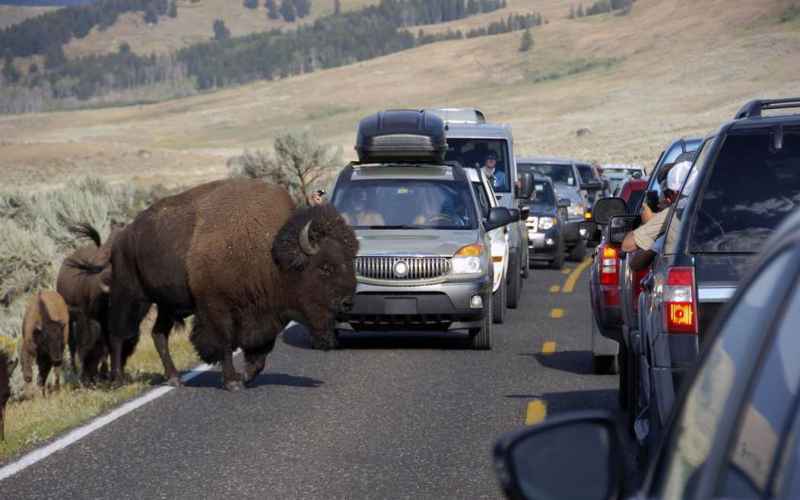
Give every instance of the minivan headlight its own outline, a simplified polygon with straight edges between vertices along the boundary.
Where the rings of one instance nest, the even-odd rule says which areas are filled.
[[[551,217],[542,217],[540,218],[539,219],[539,229],[542,230],[547,230],[553,227],[556,223],[555,219]]]
[[[485,252],[483,246],[478,244],[474,244],[463,247],[456,252],[452,259],[452,273],[460,275],[471,274],[482,274],[484,271]]]

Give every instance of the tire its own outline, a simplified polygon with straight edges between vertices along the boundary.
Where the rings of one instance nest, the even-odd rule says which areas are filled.
[[[521,275],[519,267],[520,263],[516,257],[511,260],[511,266],[508,271],[508,282],[507,299],[506,304],[511,309],[516,309],[518,306],[519,300],[521,293]]]
[[[530,254],[527,248],[524,253],[522,261],[520,266],[522,271],[521,273],[523,280],[527,280],[530,275],[529,269],[533,266],[530,265]],[[527,261],[528,265],[524,265]]]
[[[559,270],[563,269],[565,258],[565,247],[564,242],[562,236],[559,241],[556,251],[556,255],[551,262],[550,267],[554,269]]]
[[[593,356],[593,372],[596,374],[610,375],[617,374],[619,370],[617,355],[601,355],[597,356]]]
[[[500,286],[496,292],[492,294],[492,319],[494,323],[501,324],[505,322],[507,295],[507,287],[506,280],[502,278]]]
[[[581,238],[577,245],[571,249],[570,254],[570,260],[577,262],[584,260],[586,253],[586,245],[584,240]]]
[[[473,350],[491,350],[492,324],[493,313],[492,300],[485,301],[488,305],[488,310],[485,311],[481,328],[470,330],[470,345]]]

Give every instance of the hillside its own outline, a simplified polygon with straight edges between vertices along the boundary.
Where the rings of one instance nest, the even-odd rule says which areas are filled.
[[[385,107],[480,106],[492,120],[513,124],[518,154],[542,154],[578,157],[591,160],[653,164],[661,148],[676,136],[705,134],[730,117],[743,102],[754,97],[798,94],[800,67],[788,63],[800,49],[800,19],[781,23],[780,16],[791,2],[772,0],[754,3],[746,0],[638,0],[630,16],[601,15],[577,20],[565,19],[571,1],[545,0],[514,0],[505,13],[519,9],[540,10],[551,22],[534,30],[535,47],[527,53],[518,52],[520,33],[433,44],[363,63],[274,82],[266,82],[154,105],[87,111],[0,117],[0,176],[13,184],[39,189],[80,173],[96,173],[114,180],[144,183],[185,184],[227,175],[226,160],[247,148],[268,148],[276,135],[292,128],[309,128],[321,141],[341,146],[350,158],[357,119]],[[484,24],[497,13],[462,22]],[[579,139],[575,136],[578,129],[589,128],[592,133]]]
[[[30,18],[58,8],[59,7],[35,6],[0,5],[0,29],[16,24]]]

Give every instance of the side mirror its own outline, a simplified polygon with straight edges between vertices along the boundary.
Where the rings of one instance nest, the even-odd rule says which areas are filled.
[[[507,498],[531,500],[559,498],[576,498],[596,500],[616,499],[621,493],[624,477],[622,447],[616,423],[607,412],[578,412],[561,417],[553,417],[538,425],[502,436],[495,445],[494,456],[496,475]]]
[[[566,198],[563,198],[558,200],[558,205],[557,203],[558,208],[568,208],[571,204],[570,200]]]
[[[510,210],[504,207],[492,207],[489,212],[489,216],[485,222],[486,230],[492,230],[506,225],[518,220],[513,217]]]
[[[594,221],[601,225],[608,224],[612,217],[625,214],[627,210],[627,206],[625,200],[618,198],[602,198],[594,204],[592,211]]]
[[[587,182],[582,184],[582,189],[584,189],[588,191],[594,191],[602,189],[603,187],[602,183],[598,181],[590,181],[592,182]]]
[[[534,183],[532,174],[528,172],[520,172],[518,176],[519,185],[516,191],[517,198],[520,198],[526,200],[530,199],[534,189]]]
[[[520,219],[521,213],[519,209],[509,209],[509,213],[510,213],[513,220],[514,221],[519,221]]]
[[[525,221],[530,217],[530,207],[528,206],[523,206],[519,208],[520,216],[520,220]]]
[[[640,217],[633,215],[624,215],[622,216],[615,216],[610,219],[609,228],[609,241],[617,244],[621,244],[627,234],[636,228],[636,224]]]

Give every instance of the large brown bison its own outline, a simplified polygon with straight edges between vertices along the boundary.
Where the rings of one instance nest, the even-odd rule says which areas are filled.
[[[96,381],[100,365],[106,365],[109,351],[109,337],[107,323],[108,300],[112,276],[110,262],[112,244],[122,226],[113,225],[108,239],[103,243],[97,230],[86,222],[71,226],[70,231],[78,237],[89,239],[93,243],[79,248],[65,259],[58,273],[56,289],[62,296],[69,307],[71,324],[70,328],[69,349],[72,368],[76,370],[75,359],[80,359],[81,381],[85,384],[92,384]],[[123,350],[125,359],[133,352],[135,344],[128,342]]]
[[[0,350],[0,441],[6,440],[4,431],[5,425],[5,407],[7,402],[11,395],[10,384],[10,378],[13,367],[7,355],[4,351]]]
[[[349,306],[356,285],[353,262],[358,246],[354,233],[332,206],[320,206],[296,210],[288,193],[282,188],[255,180],[235,179],[208,183],[160,200],[143,212],[119,234],[113,246],[111,261],[113,270],[109,316],[112,356],[112,378],[121,380],[121,341],[137,337],[140,323],[151,304],[157,304],[158,312],[152,335],[169,383],[179,385],[180,381],[168,349],[168,336],[175,322],[194,314],[191,342],[205,362],[222,362],[224,388],[235,390],[242,388],[242,378],[234,369],[232,354],[238,348],[243,348],[246,364],[245,382],[249,382],[264,368],[266,356],[273,348],[277,336],[290,317],[302,319],[310,328],[316,347],[332,347],[331,323],[336,312]]]
[[[20,356],[22,371],[27,390],[32,382],[34,361],[38,368],[38,383],[44,396],[46,390],[46,381],[51,370],[55,370],[55,386],[56,390],[60,389],[63,356],[69,333],[69,318],[68,307],[61,296],[57,292],[46,290],[36,294],[29,300],[23,320]]]

